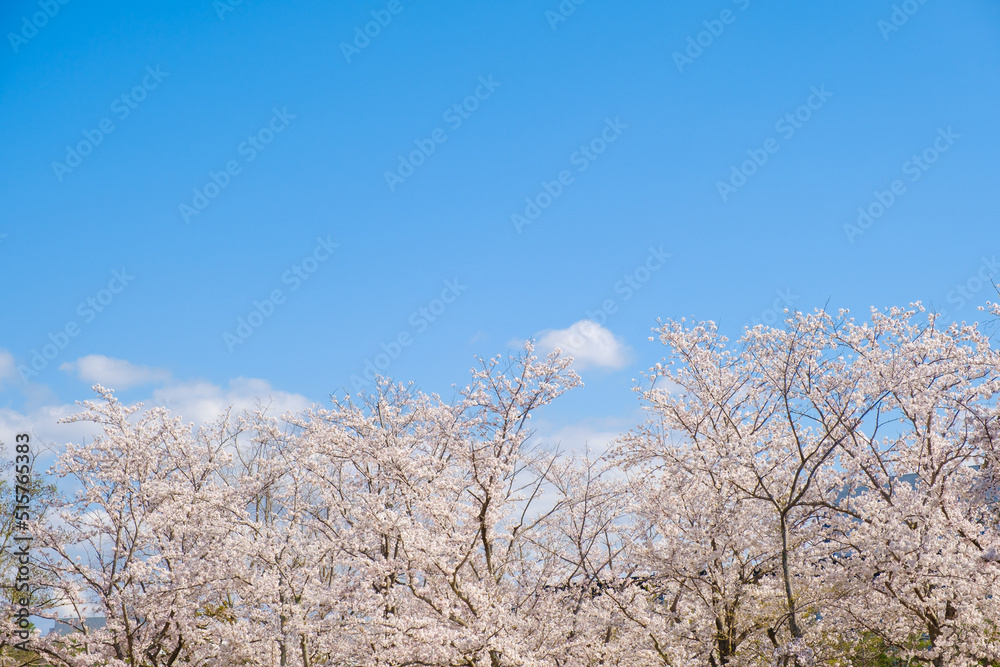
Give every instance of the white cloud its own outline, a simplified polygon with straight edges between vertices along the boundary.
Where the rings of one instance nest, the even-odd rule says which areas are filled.
[[[303,395],[276,390],[266,380],[240,377],[230,381],[227,388],[203,381],[176,383],[156,389],[151,400],[146,404],[165,407],[185,421],[199,424],[212,422],[228,408],[232,407],[234,414],[246,409],[253,410],[258,404],[268,408],[268,415],[277,416],[287,411],[298,412],[313,406],[311,402]]]
[[[16,365],[13,355],[8,351],[6,349],[0,348],[0,385],[2,385],[16,375]]]
[[[80,358],[73,362],[66,362],[60,365],[59,369],[66,372],[75,373],[80,380],[94,384],[100,384],[111,389],[120,390],[143,385],[165,382],[171,378],[168,370],[136,365],[126,360],[112,358],[102,355],[92,354]]]
[[[550,433],[541,432],[537,435],[541,441],[565,451],[583,452],[588,451],[595,455],[599,455],[607,450],[611,442],[629,429],[625,425],[619,430],[615,430],[604,427],[585,424],[566,425]]]
[[[267,380],[241,377],[229,381],[225,387],[205,381],[177,381],[165,369],[136,365],[126,360],[97,355],[89,355],[63,364],[59,368],[89,383],[99,384],[117,391],[144,385],[153,385],[151,395],[144,390],[141,397],[131,392],[126,404],[141,403],[145,407],[166,407],[174,416],[197,426],[213,422],[230,407],[235,415],[259,406],[267,408],[268,415],[278,416],[286,412],[299,412],[314,406],[304,395],[277,390]],[[0,438],[6,445],[0,457],[9,456],[13,434],[26,432],[31,434],[42,467],[69,442],[82,443],[100,433],[101,428],[90,422],[58,423],[61,418],[85,412],[82,406],[72,403],[65,403],[44,384],[30,383],[24,389],[24,406],[18,409],[0,406]],[[0,385],[17,374],[14,357],[0,347]],[[93,392],[85,391],[73,397],[79,400],[101,401]]]
[[[24,413],[8,408],[0,408],[0,439],[6,444],[2,453],[3,458],[11,459],[13,455],[14,435],[27,432],[32,438],[31,444],[36,457],[37,469],[44,470],[49,464],[54,453],[62,450],[62,445],[68,442],[82,442],[99,432],[99,427],[89,422],[78,422],[67,424],[58,424],[60,419],[83,411],[81,406],[73,404],[49,404],[30,409]]]
[[[584,319],[577,322],[566,329],[550,330],[542,333],[537,343],[539,350],[545,352],[558,348],[568,355],[574,357],[574,368],[599,367],[614,369],[621,369],[628,363],[629,351],[625,343],[610,331],[591,320]]]

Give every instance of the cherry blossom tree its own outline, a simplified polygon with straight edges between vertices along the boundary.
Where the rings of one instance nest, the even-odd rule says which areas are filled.
[[[854,589],[842,602],[844,622],[876,635],[914,661],[940,665],[970,665],[1000,659],[998,590],[997,535],[995,460],[1000,379],[1000,355],[976,326],[961,324],[940,326],[935,315],[917,322],[918,309],[873,313],[871,324],[843,331],[843,343],[851,348],[869,386],[867,392],[881,396],[874,413],[843,444],[842,462],[849,487],[837,507],[852,520],[842,536],[840,549],[852,556],[841,559]]]
[[[371,395],[334,397],[331,406],[275,417],[265,407],[196,427],[157,407],[125,406],[103,386],[71,421],[91,421],[101,432],[91,441],[66,446],[46,479],[36,480],[43,508],[34,521],[39,614],[59,617],[73,632],[32,639],[32,652],[13,652],[15,625],[0,621],[0,661],[63,667],[268,666],[586,667],[860,665],[870,655],[914,665],[987,665],[1000,663],[1000,354],[974,324],[943,324],[918,306],[877,311],[860,323],[845,313],[790,313],[782,328],[753,327],[732,344],[710,323],[664,322],[656,330],[668,353],[637,390],[650,417],[600,455],[565,452],[532,436],[530,417],[581,382],[560,351],[538,359],[529,343],[521,354],[483,360],[449,402],[380,377]],[[84,622],[102,616],[103,628]]]
[[[349,581],[355,608],[363,610],[358,643],[370,647],[370,664],[499,665],[531,663],[546,634],[536,632],[530,619],[534,601],[545,587],[543,560],[537,545],[544,519],[560,509],[561,504],[537,510],[546,481],[547,457],[526,448],[531,414],[579,382],[566,360],[555,354],[539,362],[527,347],[525,354],[501,366],[501,358],[484,361],[453,405],[381,380],[376,394],[362,404],[336,402],[333,409],[314,412],[301,421],[295,461],[317,496],[309,512],[317,535],[339,556],[340,582]]]
[[[88,420],[97,423],[104,432],[86,445],[69,445],[53,469],[55,476],[76,486],[56,508],[55,520],[34,524],[44,582],[57,592],[55,600],[71,615],[61,619],[77,629],[65,637],[48,637],[35,647],[53,663],[65,665],[169,665],[209,661],[253,645],[253,640],[243,635],[235,645],[222,629],[227,624],[217,613],[227,605],[225,594],[241,569],[229,545],[232,502],[225,487],[217,483],[218,468],[227,458],[222,445],[208,436],[194,437],[190,428],[169,417],[164,409],[152,409],[137,416],[138,406],[124,407],[109,390],[96,386],[102,401],[83,403],[87,411],[67,421]],[[103,616],[105,627],[90,629],[83,621],[88,616]]]
[[[917,323],[919,307],[872,313],[871,323],[856,323],[844,313],[835,318],[823,312],[790,315],[783,329],[749,329],[733,351],[711,323],[667,322],[659,334],[671,354],[650,373],[668,385],[640,391],[655,418],[620,444],[625,468],[641,473],[634,492],[651,537],[640,553],[673,600],[675,628],[694,629],[695,653],[718,665],[740,660],[739,648],[762,657],[760,630],[770,641],[780,665],[828,659],[845,635],[875,633],[901,654],[943,665],[995,658],[993,591],[996,587],[995,526],[987,519],[983,475],[984,456],[995,438],[998,358],[986,338],[968,325],[937,329],[935,315]],[[699,601],[693,621],[683,619],[684,599]]]

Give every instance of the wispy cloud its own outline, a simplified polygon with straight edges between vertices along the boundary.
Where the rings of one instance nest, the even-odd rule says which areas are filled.
[[[16,367],[13,355],[8,351],[6,349],[0,348],[0,386],[16,376]]]
[[[256,408],[257,406],[266,407],[269,415],[277,416],[285,412],[298,412],[311,407],[312,402],[303,395],[277,390],[267,380],[241,377],[229,381],[228,386],[224,388],[209,382],[201,381],[174,383],[156,389],[153,393],[151,404],[165,407],[185,420],[197,424],[212,422],[227,409],[232,408],[235,413]]]
[[[93,354],[82,357],[72,362],[66,362],[60,365],[59,369],[66,372],[75,374],[80,380],[118,390],[139,386],[167,382],[171,376],[168,370],[137,365],[126,360],[112,358],[102,355]]]

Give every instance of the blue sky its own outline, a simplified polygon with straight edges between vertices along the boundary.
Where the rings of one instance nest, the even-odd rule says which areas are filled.
[[[281,407],[298,407],[344,391],[394,341],[405,341],[384,372],[448,396],[452,383],[464,383],[475,356],[502,353],[529,336],[548,346],[568,339],[570,327],[610,304],[603,327],[579,349],[585,385],[546,414],[546,429],[575,446],[625,428],[637,418],[631,380],[663,355],[647,338],[657,318],[712,319],[734,336],[748,323],[773,318],[772,306],[850,308],[854,313],[921,300],[969,321],[993,291],[984,277],[1000,282],[996,156],[1000,147],[1000,5],[985,0],[776,3],[748,0],[676,4],[557,0],[508,3],[198,1],[149,7],[134,3],[39,0],[7,2],[0,12],[0,121],[5,130],[0,189],[0,424],[59,437],[48,423],[97,381],[120,386],[125,399],[164,402],[196,420],[222,405],[268,396]],[[66,344],[27,375],[36,352]]]

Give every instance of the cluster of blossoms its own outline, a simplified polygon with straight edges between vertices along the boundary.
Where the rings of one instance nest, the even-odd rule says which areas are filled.
[[[637,389],[650,417],[599,456],[567,454],[534,443],[528,423],[532,414],[581,382],[559,351],[539,360],[529,345],[515,358],[485,360],[450,403],[381,379],[372,395],[333,400],[332,407],[274,418],[263,412],[221,416],[215,424],[194,428],[158,408],[124,407],[107,388],[74,419],[95,422],[102,433],[91,442],[68,446],[50,473],[55,480],[33,525],[39,572],[34,602],[42,615],[56,612],[77,631],[33,638],[31,655],[16,653],[11,624],[0,625],[0,662],[72,667],[412,665],[448,667],[923,665],[993,665],[1000,661],[1000,510],[1000,354],[976,326],[940,322],[918,306],[877,312],[861,323],[842,313],[791,314],[782,328],[752,327],[733,345],[710,323],[665,322],[656,330],[668,353]],[[81,622],[93,614],[104,618],[101,628]]]

